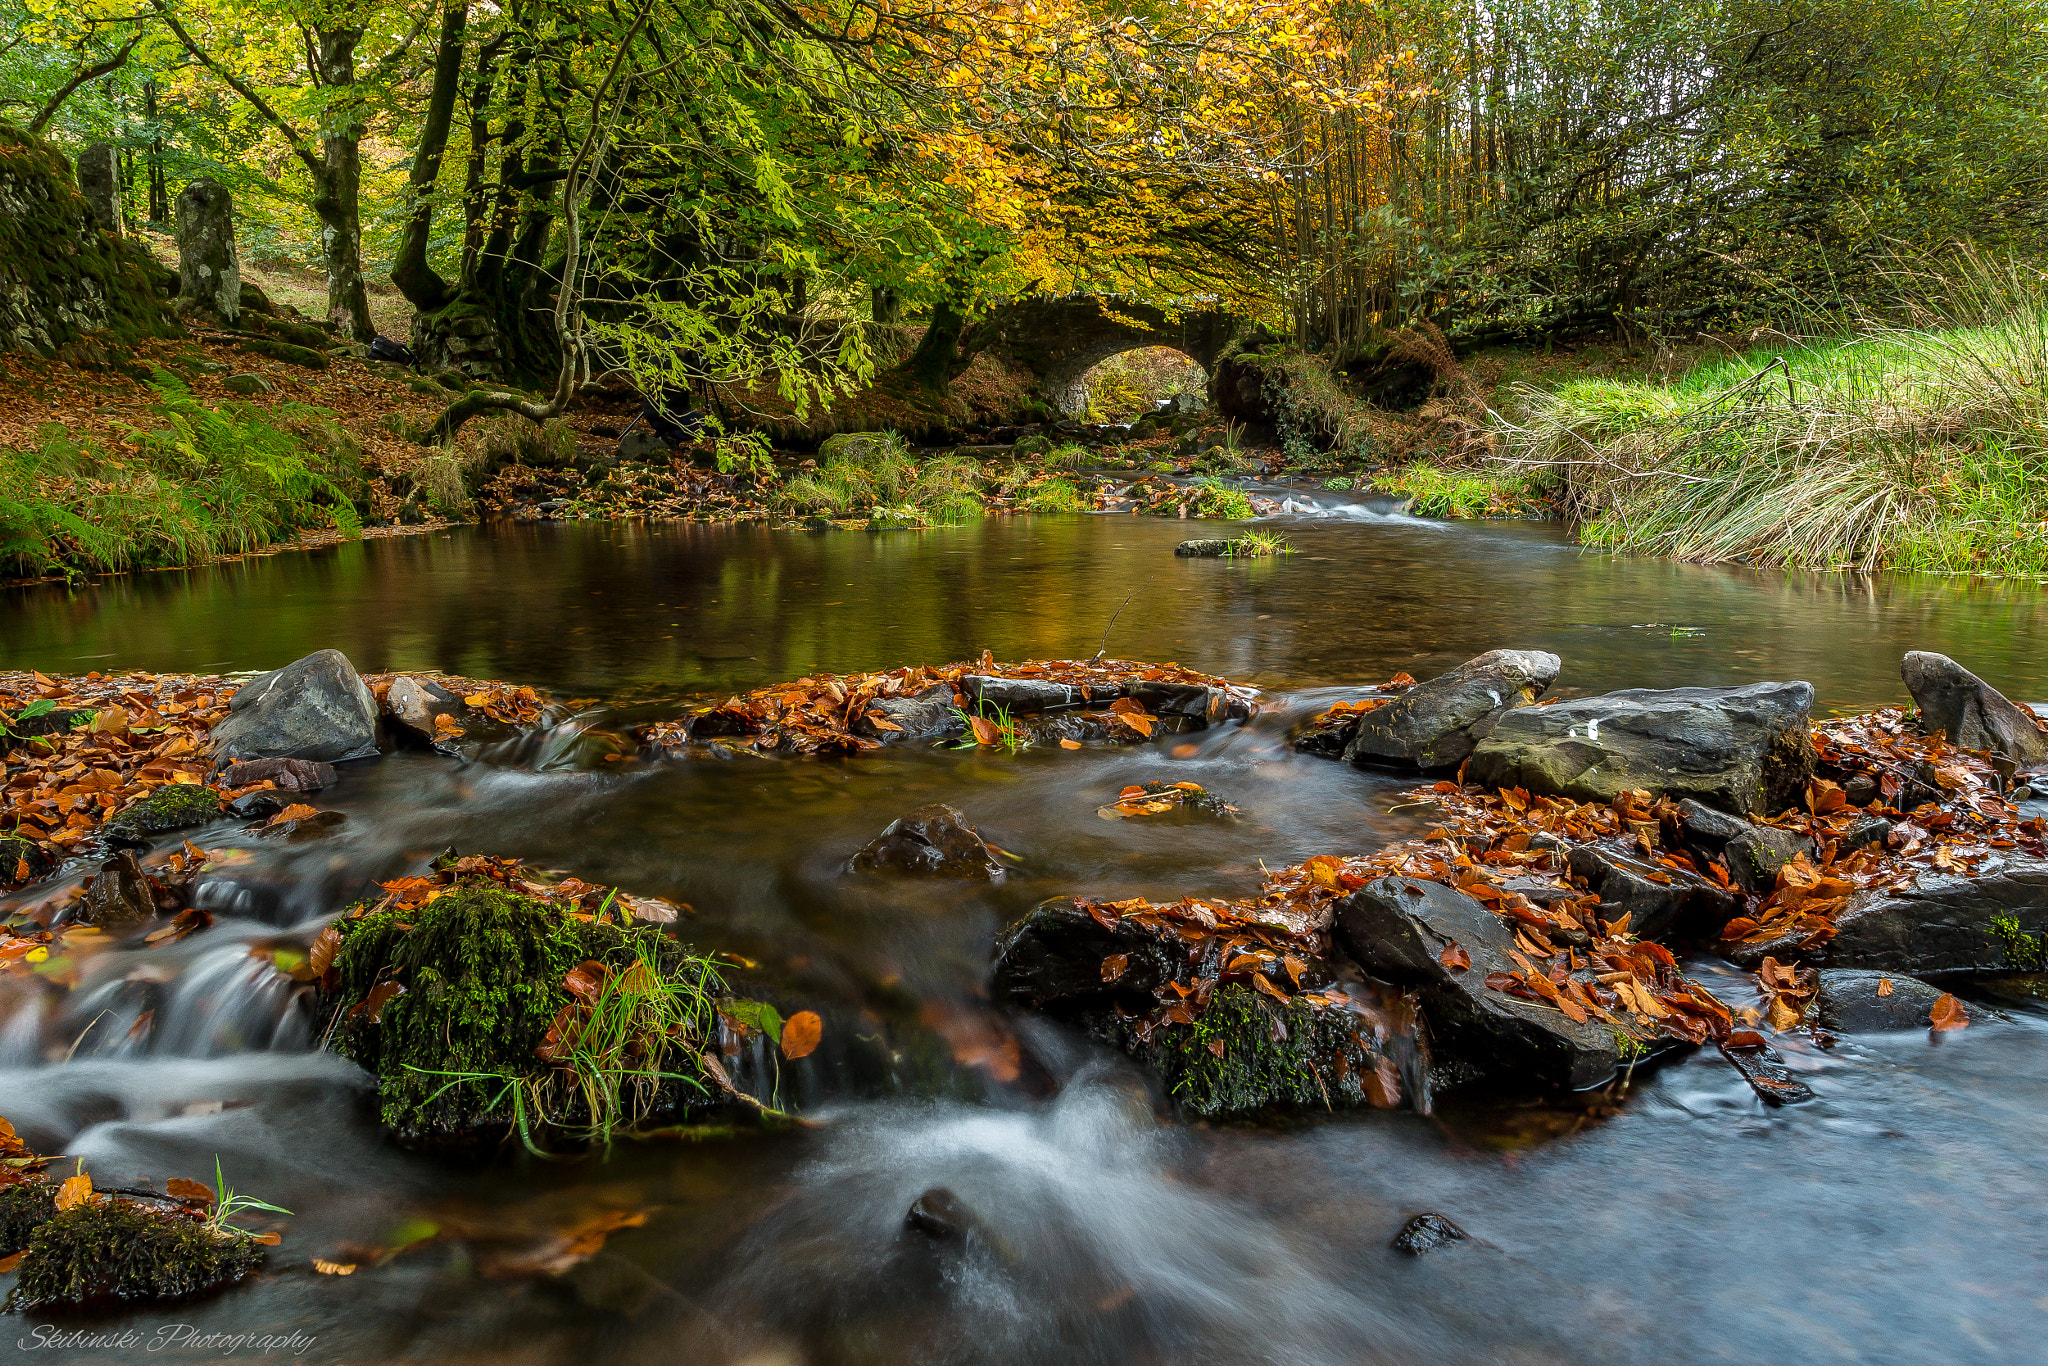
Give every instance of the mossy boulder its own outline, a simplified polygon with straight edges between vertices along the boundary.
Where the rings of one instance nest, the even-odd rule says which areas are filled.
[[[195,1219],[104,1198],[54,1215],[34,1229],[6,1307],[10,1311],[30,1311],[58,1306],[181,1299],[220,1289],[242,1279],[263,1264],[264,1248],[241,1234],[217,1235]]]
[[[1359,1017],[1347,1009],[1297,999],[1283,1006],[1237,983],[1222,987],[1191,1025],[1162,1027],[1141,1041],[1126,1022],[1105,1020],[1093,1032],[1154,1071],[1168,1093],[1184,1111],[1205,1118],[1243,1116],[1271,1110],[1315,1110],[1357,1107],[1378,1098],[1386,1104],[1399,1097],[1399,1085],[1385,1079],[1380,1057],[1365,1041]]]
[[[279,317],[257,315],[245,319],[245,330],[270,337],[292,345],[324,353],[324,348],[333,343],[334,337],[320,328],[306,323],[296,322]]]
[[[695,1075],[691,1038],[704,1039],[716,1026],[711,1000],[720,985],[710,965],[656,928],[578,918],[563,906],[487,883],[459,884],[419,907],[389,909],[335,922],[342,942],[334,960],[339,1024],[334,1047],[378,1078],[381,1120],[401,1143],[448,1148],[499,1137],[518,1126],[530,1135],[549,1130],[571,1132],[603,1124],[573,1068],[539,1056],[588,1003],[590,995],[572,993],[568,975],[590,962],[613,974],[647,973],[695,1002],[678,1033],[652,1044],[667,1048],[665,1072]],[[637,1085],[631,1098],[636,1115],[676,1112],[705,1093],[678,1075],[651,1086]]]
[[[238,336],[233,340],[237,349],[308,369],[323,370],[329,367],[330,359],[324,351],[268,337],[252,336]]]
[[[29,351],[48,357],[93,332],[122,347],[149,337],[175,337],[183,331],[156,288],[157,267],[144,246],[101,230],[65,156],[52,145],[10,125],[0,124],[0,349]]]
[[[165,785],[149,796],[118,813],[106,823],[104,830],[109,839],[139,839],[204,824],[219,817],[223,803],[222,793],[211,787],[194,783],[174,783]]]
[[[9,1256],[26,1248],[35,1229],[56,1215],[54,1200],[57,1189],[56,1183],[38,1178],[0,1188],[0,1257]]]

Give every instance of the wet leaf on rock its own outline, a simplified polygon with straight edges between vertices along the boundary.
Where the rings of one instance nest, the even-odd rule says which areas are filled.
[[[214,1191],[203,1183],[185,1178],[170,1178],[166,1184],[167,1193],[172,1197],[181,1201],[197,1202],[210,1207],[215,1201]]]
[[[89,1174],[82,1172],[63,1181],[54,1199],[55,1208],[60,1213],[91,1202],[94,1197],[93,1183]]]
[[[1969,1024],[1966,1010],[1954,994],[1944,993],[1930,1009],[1930,1020],[1932,1031],[1939,1032],[1963,1028]]]
[[[784,1056],[792,1060],[809,1056],[818,1047],[822,1037],[822,1020],[814,1011],[802,1011],[791,1016],[784,1022],[780,1042]]]
[[[1471,969],[1470,953],[1454,941],[1440,951],[1439,960],[1443,966],[1452,971],[1465,971]]]
[[[1101,978],[1106,983],[1112,983],[1121,979],[1128,970],[1129,955],[1120,953],[1106,956],[1101,963]]]

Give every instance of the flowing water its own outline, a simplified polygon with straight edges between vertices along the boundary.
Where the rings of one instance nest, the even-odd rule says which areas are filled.
[[[1541,525],[1431,523],[1349,495],[1291,492],[1291,558],[1250,562],[1174,559],[1173,543],[1206,527],[1139,517],[1018,518],[918,533],[777,533],[750,526],[522,525],[400,538],[0,598],[0,668],[244,671],[335,645],[364,670],[426,668],[515,680],[653,715],[675,697],[918,661],[1092,655],[1118,606],[1110,653],[1179,662],[1261,686],[1269,709],[1253,723],[1128,751],[893,751],[846,760],[705,760],[590,773],[399,754],[351,767],[319,803],[350,815],[330,838],[278,847],[224,826],[194,838],[232,858],[201,894],[217,922],[181,944],[97,955],[68,994],[0,994],[0,1109],[32,1144],[82,1157],[101,1185],[212,1175],[297,1212],[266,1276],[211,1300],[76,1320],[33,1317],[0,1324],[0,1339],[37,1347],[37,1326],[300,1335],[311,1361],[844,1363],[2037,1361],[2046,1295],[2048,1015],[2022,999],[1977,1000],[1967,1031],[1868,1037],[1786,1053],[1821,1098],[1772,1113],[1711,1053],[1638,1075],[1626,1097],[1309,1117],[1281,1129],[1172,1123],[1128,1068],[1041,1024],[1023,1024],[1028,1067],[996,1067],[976,1044],[977,991],[994,933],[1044,895],[1234,893],[1310,853],[1365,850],[1423,828],[1399,781],[1287,752],[1286,726],[1351,685],[1435,671],[1493,646],[1544,647],[1565,658],[1561,691],[1809,678],[1824,710],[1903,701],[1897,660],[1910,647],[1948,652],[2022,697],[2048,696],[2039,589],[1944,579],[1784,573],[1591,557]],[[368,1119],[362,1074],[314,1048],[320,1027],[256,951],[302,942],[370,880],[413,870],[444,847],[516,856],[690,904],[689,939],[766,961],[822,1004],[839,1037],[774,1081],[825,1125],[805,1133],[623,1143],[605,1161],[444,1163],[390,1149]],[[845,857],[897,814],[934,799],[957,805],[1022,865],[996,887],[872,882],[843,874]],[[1093,814],[1129,781],[1194,779],[1243,808],[1236,822],[1145,826]],[[1426,1209],[1452,1217],[1474,1240],[1417,1260],[1387,1247],[1405,1218]],[[902,1226],[910,1202],[937,1186],[973,1212],[965,1238],[937,1241]],[[646,1216],[576,1262],[563,1236],[609,1211]],[[218,1357],[172,1332],[161,1358]],[[361,1263],[350,1277],[315,1274],[310,1258]],[[362,1247],[411,1246],[376,1266]]]

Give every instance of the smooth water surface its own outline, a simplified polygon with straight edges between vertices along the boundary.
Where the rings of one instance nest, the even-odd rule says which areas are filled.
[[[101,954],[72,992],[0,995],[0,1109],[32,1143],[82,1156],[101,1184],[209,1174],[217,1154],[235,1186],[297,1211],[268,1276],[210,1301],[77,1320],[11,1319],[0,1340],[30,1342],[36,1324],[290,1334],[314,1339],[298,1360],[532,1363],[1243,1363],[2035,1362],[2047,1309],[2047,1014],[2023,1002],[1973,1002],[1971,1027],[1785,1048],[1821,1099],[1773,1113],[1713,1054],[1695,1055],[1587,1102],[1310,1117],[1282,1129],[1177,1124],[1128,1068],[1035,1021],[1018,1024],[1024,1066],[1003,1067],[977,996],[993,935],[1042,896],[1241,892],[1307,854],[1366,850],[1426,827],[1400,781],[1289,753],[1285,729],[1347,685],[1431,671],[1498,645],[1556,650],[1572,690],[1808,677],[1828,707],[1901,701],[1897,658],[1908,647],[1949,652],[2019,695],[2048,696],[2037,589],[1930,579],[1781,574],[1588,557],[1544,526],[1432,524],[1353,502],[1282,521],[1300,554],[1252,564],[1174,559],[1172,544],[1209,526],[1134,517],[1004,520],[922,533],[775,533],[751,527],[525,526],[443,533],[13,595],[0,604],[0,667],[253,670],[336,645],[364,669],[431,667],[635,701],[920,661],[1092,654],[1119,603],[1113,655],[1173,659],[1265,687],[1269,710],[1253,723],[1125,751],[890,751],[849,760],[711,760],[554,775],[405,754],[351,767],[319,803],[350,814],[332,839],[281,848],[225,826],[194,838],[248,857],[211,890],[217,925],[180,945]],[[354,1068],[310,1049],[321,1030],[250,947],[308,936],[350,896],[449,847],[528,859],[689,903],[688,938],[764,961],[822,1006],[838,1038],[779,1074],[780,1093],[828,1122],[809,1133],[621,1144],[606,1161],[436,1163],[381,1143]],[[843,873],[845,858],[897,814],[934,799],[954,803],[1021,864],[996,887],[871,881]],[[1191,777],[1244,808],[1236,822],[1106,823],[1094,812],[1127,782]],[[938,1242],[902,1227],[912,1199],[947,1187],[980,1221],[965,1241]],[[1418,1261],[1387,1248],[1405,1218],[1426,1209],[1457,1220],[1475,1240]],[[611,1210],[646,1215],[582,1262],[562,1255],[572,1232]],[[885,1041],[889,1067],[850,1068],[847,1035]],[[316,1274],[311,1259],[364,1262],[350,1277]],[[360,1250],[422,1239],[379,1266]]]

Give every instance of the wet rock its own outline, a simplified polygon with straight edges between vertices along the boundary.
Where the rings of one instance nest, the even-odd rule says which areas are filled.
[[[1333,708],[1318,715],[1290,735],[1289,744],[1299,752],[1329,759],[1341,759],[1357,729],[1360,713],[1355,711],[1341,711]]]
[[[266,820],[281,813],[292,803],[290,795],[268,790],[263,790],[246,794],[230,802],[226,808],[226,814],[238,820]]]
[[[1835,1033],[1856,1034],[1927,1028],[1932,1006],[1944,994],[1940,988],[1904,974],[1852,969],[1826,969],[1819,972],[1815,1006],[1815,1020],[1823,1028]]]
[[[1446,1217],[1435,1213],[1423,1213],[1415,1216],[1406,1223],[1392,1241],[1391,1247],[1411,1256],[1420,1256],[1457,1242],[1466,1241],[1470,1236]]]
[[[1760,895],[1767,894],[1776,886],[1778,871],[1801,854],[1812,857],[1816,850],[1812,840],[1788,830],[1765,826],[1753,826],[1726,844],[1725,861],[1731,880],[1745,892]]]
[[[954,691],[950,684],[939,684],[911,697],[893,697],[878,699],[853,721],[852,729],[857,734],[886,743],[903,743],[944,738],[960,734],[967,728],[954,707]]]
[[[1728,1042],[1718,1045],[1720,1052],[1766,1104],[1774,1106],[1806,1102],[1814,1098],[1812,1090],[1793,1074],[1780,1054],[1760,1035],[1744,1030],[1736,1034]]]
[[[218,818],[222,809],[222,794],[212,787],[188,783],[171,783],[158,788],[154,793],[119,812],[104,824],[103,833],[110,843],[146,846],[151,836],[201,825]]]
[[[988,879],[1000,878],[1005,870],[995,854],[961,812],[947,805],[935,803],[920,807],[894,822],[852,858],[850,867],[857,872],[890,871]]]
[[[13,1311],[37,1311],[61,1306],[130,1303],[188,1298],[236,1283],[263,1264],[264,1247],[243,1236],[217,1236],[194,1219],[109,1197],[56,1214],[34,1230],[6,1307]]]
[[[25,838],[14,835],[0,834],[0,887],[23,886],[41,880],[55,871],[57,864],[40,846]]]
[[[192,181],[177,198],[175,234],[179,253],[179,288],[177,306],[181,312],[198,314],[203,321],[232,326],[240,315],[240,275],[235,243],[232,198],[227,190],[210,179]]]
[[[338,777],[337,770],[329,763],[297,759],[263,759],[230,764],[219,774],[222,786],[232,789],[266,781],[272,782],[277,789],[288,792],[308,793],[319,791],[334,784]]]
[[[1122,695],[1122,688],[1117,684],[1091,685],[1084,694],[1082,687],[1042,680],[966,675],[959,680],[959,689],[973,707],[983,704],[1018,714],[1051,712],[1104,704]]]
[[[498,738],[470,735],[477,716],[459,696],[433,680],[401,676],[392,680],[383,697],[383,711],[406,738],[454,753],[456,740],[463,738]]]
[[[267,825],[258,833],[259,838],[297,843],[326,836],[347,821],[345,812],[331,811],[317,811],[311,815]]]
[[[77,725],[89,723],[96,713],[88,709],[59,709],[30,717],[18,716],[0,719],[0,752],[6,752],[46,737],[60,737],[67,734]]]
[[[332,763],[377,756],[378,704],[347,659],[338,651],[327,648],[245,683],[230,700],[230,715],[215,726],[212,734],[217,753],[226,760],[293,758]]]
[[[229,392],[243,396],[254,396],[270,392],[273,386],[264,376],[252,374],[231,374],[221,380],[222,387]]]
[[[1125,788],[1116,802],[1098,807],[1097,814],[1107,820],[1156,817],[1177,813],[1195,814],[1215,818],[1234,818],[1240,814],[1239,808],[1222,796],[1191,782],[1150,781]]]
[[[2043,732],[2032,712],[2017,705],[1954,660],[1933,652],[1912,651],[1903,656],[1901,676],[1920,711],[1919,724],[1924,733],[1944,732],[1950,742],[1962,748],[2004,755],[2022,767],[2048,762],[2048,733]]]
[[[2048,966],[2042,947],[2048,942],[2048,865],[2030,861],[1976,877],[1933,877],[1923,874],[1920,885],[1901,892],[1860,892],[1836,919],[1836,936],[1819,947],[1808,959],[1831,968],[1860,968],[1927,976],[2039,971]],[[1744,959],[1772,952],[1772,945],[1743,945]]]
[[[980,1222],[975,1213],[950,1191],[944,1188],[933,1188],[921,1194],[911,1205],[905,1216],[904,1227],[941,1240],[961,1239],[979,1227]]]
[[[1630,931],[1639,937],[1662,940],[1714,933],[1741,909],[1742,898],[1702,876],[1601,846],[1574,846],[1568,855],[1568,869],[1602,899],[1597,913],[1602,921],[1616,921],[1627,914]]]
[[[1798,802],[1814,766],[1809,724],[1813,692],[1810,683],[1786,682],[1731,687],[1630,690],[1506,712],[1473,751],[1466,778],[1482,784],[1605,803],[1624,791],[1640,789],[1677,798],[1690,797],[1727,812],[1768,814]]]
[[[158,913],[154,892],[133,850],[124,850],[103,863],[90,880],[75,917],[80,923],[105,928],[114,928],[152,919]]]
[[[1128,1009],[1150,1009],[1155,992],[1170,982],[1190,979],[1194,971],[1186,941],[1133,920],[1120,919],[1106,926],[1069,898],[1046,901],[998,938],[990,986],[991,998],[1001,1003],[1070,1016],[1113,1011],[1120,1002]],[[1118,954],[1126,960],[1120,975],[1105,981],[1103,962]]]
[[[1542,651],[1492,650],[1411,689],[1390,704],[1362,715],[1343,756],[1355,765],[1390,764],[1429,770],[1454,769],[1470,755],[1478,742],[1493,733],[1501,716],[1536,700],[1555,680],[1562,666],[1557,656]]]
[[[1602,1083],[1614,1073],[1621,1050],[1613,1031],[1596,1021],[1576,1022],[1554,1009],[1486,988],[1484,979],[1493,972],[1515,972],[1512,935],[1501,918],[1467,895],[1434,882],[1388,876],[1368,884],[1337,904],[1335,930],[1339,942],[1371,976],[1418,989],[1434,1050],[1452,1052],[1485,1077],[1579,1090]],[[1445,966],[1438,955],[1454,942],[1469,954],[1472,966],[1459,972]]]
[[[1214,538],[1210,539],[1193,539],[1180,542],[1175,549],[1175,555],[1179,557],[1225,557],[1230,555],[1233,542],[1226,538]]]
[[[1894,823],[1883,817],[1872,815],[1865,815],[1858,818],[1836,838],[1838,851],[1844,854],[1874,844],[1884,844],[1894,827]]]
[[[1201,726],[1217,725],[1227,720],[1243,720],[1251,715],[1251,703],[1229,690],[1205,685],[1157,680],[1138,680],[1123,685],[1123,695],[1145,707],[1148,712],[1165,718],[1186,718]],[[1100,699],[1100,689],[1091,689]]]

